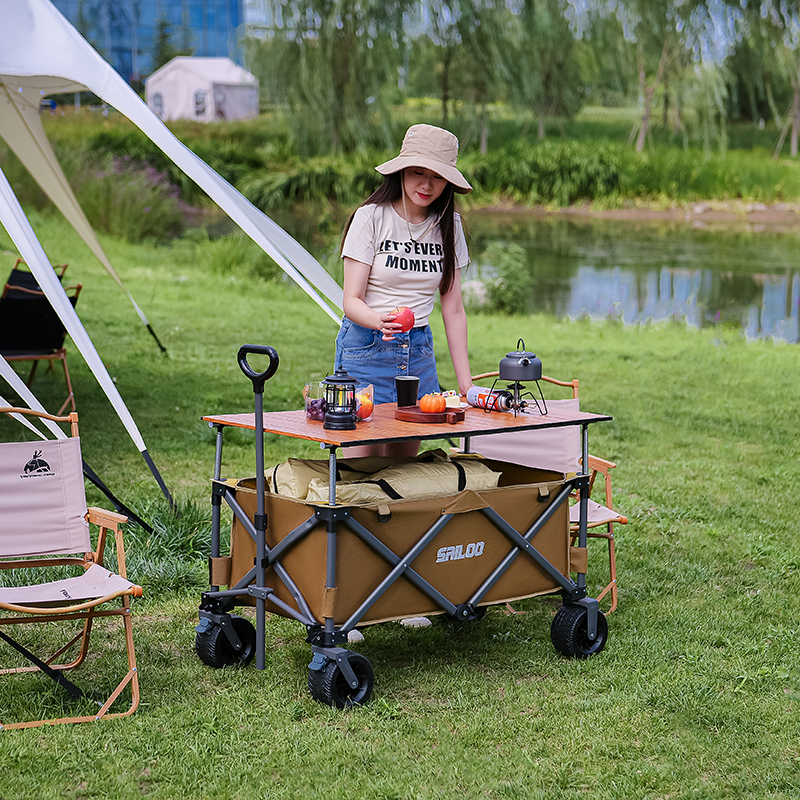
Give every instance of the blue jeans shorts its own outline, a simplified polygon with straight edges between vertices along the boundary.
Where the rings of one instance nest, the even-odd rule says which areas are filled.
[[[432,334],[429,326],[414,328],[410,332],[395,334],[393,341],[384,341],[380,331],[363,327],[344,317],[336,341],[335,368],[344,370],[361,383],[370,383],[374,385],[376,403],[396,402],[395,376],[416,375],[420,380],[418,396],[440,391],[433,348]]]

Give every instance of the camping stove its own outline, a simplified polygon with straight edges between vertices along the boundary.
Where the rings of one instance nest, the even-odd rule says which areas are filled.
[[[467,394],[467,400],[470,405],[482,408],[487,412],[494,411],[512,411],[515,417],[518,413],[524,413],[526,408],[533,405],[541,415],[547,415],[547,408],[539,382],[542,376],[542,362],[532,351],[527,351],[523,340],[519,338],[516,351],[509,352],[500,362],[498,376],[490,388],[472,387]],[[539,398],[526,389],[524,382],[534,382],[538,390]],[[497,386],[509,381],[504,389]]]

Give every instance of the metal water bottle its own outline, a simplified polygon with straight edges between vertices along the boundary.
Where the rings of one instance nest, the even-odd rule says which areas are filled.
[[[513,395],[510,391],[504,390],[494,390],[486,387],[472,386],[467,392],[466,398],[469,405],[491,411],[511,411],[513,407]]]

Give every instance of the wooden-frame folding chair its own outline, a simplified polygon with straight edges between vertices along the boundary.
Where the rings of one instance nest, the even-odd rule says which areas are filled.
[[[473,441],[473,449],[484,455],[533,467],[551,469],[568,474],[576,472],[580,466],[581,454],[578,428],[564,428],[550,431],[502,435],[490,437],[476,437]],[[590,498],[598,476],[602,476],[603,494],[603,503],[590,499],[588,505],[588,537],[605,540],[608,547],[609,581],[598,594],[596,599],[601,600],[610,593],[610,606],[607,613],[615,611],[618,604],[618,590],[615,551],[614,524],[627,524],[628,518],[614,510],[611,475],[610,471],[616,467],[615,463],[590,454],[588,460]],[[566,400],[547,400],[547,405],[562,404],[579,411],[579,380],[563,381],[543,375],[543,381],[569,389],[573,397]],[[572,545],[578,536],[579,507],[574,504],[570,510]],[[475,383],[498,376],[498,371],[472,376]]]
[[[0,715],[0,731],[49,724],[82,722],[131,715],[138,707],[140,695],[132,629],[130,598],[141,596],[142,589],[128,580],[122,527],[127,518],[119,514],[86,506],[77,414],[61,417],[27,409],[0,407],[0,412],[39,417],[70,425],[72,437],[38,442],[0,443],[0,650],[10,647],[30,665],[0,669],[0,681],[8,684],[12,676],[27,673],[44,673],[75,698],[91,701],[98,707],[91,714],[11,722]],[[93,622],[104,617],[120,617],[127,655],[127,666],[121,679],[110,692],[104,692],[101,699],[78,687],[64,675],[82,665],[89,652]],[[62,622],[68,629],[65,642],[48,655],[37,655],[19,641],[22,626]],[[113,536],[117,566],[116,573],[105,568],[108,535]],[[57,579],[19,585],[12,578],[23,570],[23,581],[48,572]],[[130,690],[130,705],[125,711],[110,710],[127,686]],[[98,527],[96,546],[92,547],[90,524]],[[79,575],[63,577],[65,567]],[[0,664],[8,663],[8,649]]]

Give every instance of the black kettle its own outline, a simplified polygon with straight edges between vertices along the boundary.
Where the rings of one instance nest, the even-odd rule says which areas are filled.
[[[508,353],[501,361],[499,365],[499,379],[504,381],[517,382],[539,381],[542,377],[542,362],[533,352],[525,350],[524,340],[519,339],[517,343],[517,350]]]

